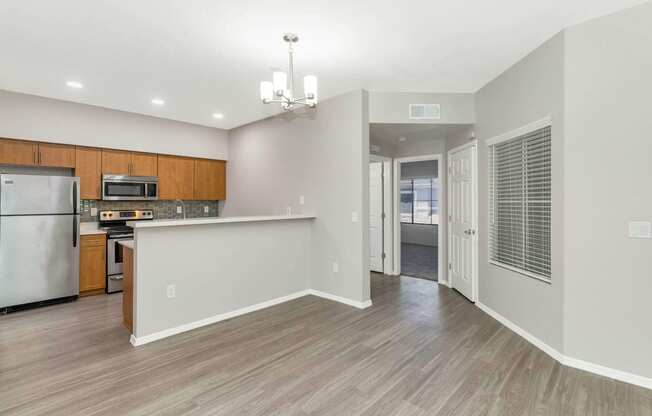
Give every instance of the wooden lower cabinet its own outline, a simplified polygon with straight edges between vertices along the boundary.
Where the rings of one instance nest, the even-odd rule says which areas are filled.
[[[123,247],[123,277],[124,275],[123,284],[123,323],[133,334],[133,254],[133,250],[127,247]]]
[[[80,296],[103,293],[105,289],[106,275],[106,234],[94,234],[92,235],[82,235],[80,239],[80,281],[79,286]]]

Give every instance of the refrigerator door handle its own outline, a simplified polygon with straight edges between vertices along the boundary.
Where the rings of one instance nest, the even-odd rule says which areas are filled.
[[[73,218],[73,239],[72,237],[73,243],[73,247],[77,247],[77,228],[78,230],[77,223],[77,215],[74,215]]]
[[[77,215],[77,209],[78,205],[77,198],[77,182],[75,181],[74,180],[72,184],[73,188],[72,190],[73,198],[73,214]]]

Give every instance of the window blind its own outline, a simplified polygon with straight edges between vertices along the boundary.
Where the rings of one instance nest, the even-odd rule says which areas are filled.
[[[489,146],[489,258],[492,263],[508,267],[524,274],[547,281],[551,281],[551,126],[550,125]]]

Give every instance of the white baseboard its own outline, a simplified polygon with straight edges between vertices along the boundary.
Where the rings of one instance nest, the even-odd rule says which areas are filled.
[[[312,289],[308,290],[309,294],[348,305],[355,307],[359,309],[364,309],[372,306],[372,301],[368,300],[363,302],[356,301],[328,293]]]
[[[567,366],[593,373],[599,375],[652,390],[652,378],[642,376],[611,368],[570,357],[564,356],[563,364]]]
[[[438,280],[438,284],[443,285],[449,288],[452,288],[452,286],[448,280]]]
[[[616,380],[646,388],[652,389],[652,378],[645,377],[581,360],[564,355],[559,351],[517,325],[482,303],[477,302],[476,306],[508,328],[525,339],[563,365],[585,371]]]
[[[229,319],[242,315],[263,309],[311,294],[309,290],[303,290],[292,294],[238,309],[228,312],[192,322],[140,337],[131,336],[130,341],[132,345],[139,346],[174,335],[184,332]]]
[[[360,302],[319,291],[311,289],[308,289],[260,303],[192,322],[140,337],[130,336],[130,343],[134,346],[138,346],[142,345],[178,334],[246,314],[309,295],[313,295],[355,307],[359,309],[364,309],[372,305],[372,301]]]

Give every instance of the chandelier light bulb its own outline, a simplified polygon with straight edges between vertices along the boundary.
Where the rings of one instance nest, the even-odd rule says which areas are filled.
[[[274,86],[272,82],[266,81],[264,81],[260,83],[260,92],[261,100],[265,103],[269,102],[269,101],[273,100],[274,96]]]
[[[280,96],[286,93],[287,87],[287,77],[286,73],[279,71],[275,71],[273,74],[273,81],[274,91],[276,95]]]
[[[309,75],[304,77],[304,92],[306,99],[307,104],[312,106],[316,105],[318,101],[317,90],[317,77],[313,75]]]

